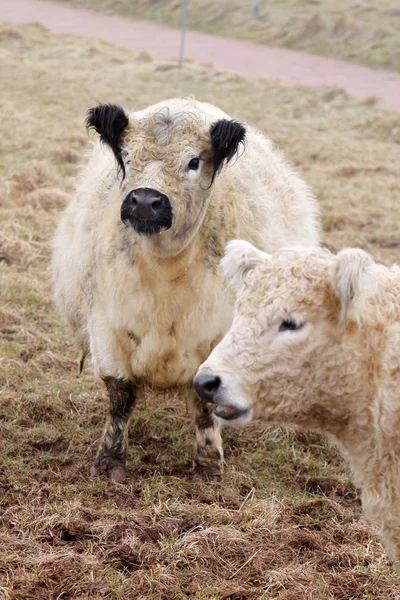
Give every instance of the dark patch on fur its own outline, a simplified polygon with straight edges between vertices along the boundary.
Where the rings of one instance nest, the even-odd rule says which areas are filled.
[[[124,110],[117,105],[103,104],[93,108],[89,109],[86,124],[87,129],[93,128],[100,136],[100,140],[111,148],[117,161],[119,167],[122,171],[125,179],[125,168],[121,153],[120,143],[121,135],[129,123],[128,117]]]
[[[141,339],[136,333],[132,331],[128,331],[128,337],[135,342],[135,343],[138,347],[141,343]]]
[[[196,426],[200,434],[204,436],[204,440],[196,444],[196,450],[194,458],[195,475],[202,477],[209,478],[219,477],[222,473],[222,455],[218,448],[215,446],[213,441],[209,434],[204,430],[209,429],[213,429],[218,439],[218,432],[217,427],[212,417],[213,406],[206,404],[198,399],[197,395],[193,394],[192,401],[192,406],[194,411]]]
[[[209,242],[209,251],[211,255],[219,260],[222,258],[224,252],[224,248],[222,246],[217,232],[214,228],[210,235]]]
[[[105,377],[103,378],[110,400],[110,414],[111,418],[121,419],[126,417],[130,412],[135,402],[136,396],[135,394],[136,388],[135,384],[129,380],[123,380],[112,377]]]
[[[103,380],[106,386],[110,401],[110,415],[108,419],[95,463],[95,467],[100,470],[104,468],[109,471],[119,465],[125,465],[127,452],[126,437],[126,432],[129,416],[134,406],[136,398],[136,386],[132,381],[117,379],[113,377],[105,377]]]
[[[207,461],[210,465],[213,461],[218,462],[222,461],[222,457],[220,452],[217,448],[213,448],[211,444],[207,446],[197,446],[196,450],[195,463],[207,464]],[[203,463],[201,459],[206,459]]]
[[[186,275],[184,272],[182,272],[177,275],[177,276],[172,278],[170,281],[170,283],[178,285],[185,281]],[[187,356],[186,357],[187,359]]]
[[[228,163],[238,151],[239,145],[245,143],[246,130],[243,124],[234,120],[222,119],[214,123],[211,127],[210,131],[213,154],[213,172],[210,187],[213,183],[216,176],[221,170],[225,162]]]
[[[117,259],[118,255],[122,255],[129,266],[133,266],[135,263],[135,247],[137,242],[130,229],[121,221],[118,222],[118,236],[116,236],[112,250],[107,257],[110,265],[112,265]]]
[[[200,430],[209,428],[213,427],[214,423],[213,418],[212,420],[211,411],[207,408],[209,407],[205,407],[204,411],[196,415],[196,424],[197,426]]]

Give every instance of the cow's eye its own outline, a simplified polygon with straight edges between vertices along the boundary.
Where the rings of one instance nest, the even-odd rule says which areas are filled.
[[[305,324],[305,322],[298,322],[293,319],[287,319],[282,322],[279,327],[279,332],[290,331],[298,330],[302,328]]]
[[[197,170],[199,166],[200,162],[200,160],[197,156],[196,158],[191,159],[189,163],[188,164],[188,168],[191,170]]]

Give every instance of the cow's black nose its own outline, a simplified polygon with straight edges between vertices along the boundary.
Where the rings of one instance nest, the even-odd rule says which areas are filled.
[[[125,201],[131,202],[131,217],[141,220],[150,221],[157,221],[164,211],[170,207],[170,203],[168,197],[164,194],[154,189],[148,188],[137,188],[129,193]]]
[[[200,372],[195,375],[193,382],[196,392],[200,398],[208,402],[215,402],[215,397],[221,385],[221,380],[219,376],[212,373]]]

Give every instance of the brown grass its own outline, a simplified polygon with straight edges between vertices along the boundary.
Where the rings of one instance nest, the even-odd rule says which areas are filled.
[[[400,71],[400,7],[397,0],[263,0],[260,20],[255,21],[253,17],[254,0],[189,0],[188,23],[189,28],[227,37],[235,37],[273,46],[282,46],[315,54],[360,63],[371,67]],[[177,27],[181,27],[183,0],[71,0],[58,0],[65,3],[113,14],[149,20]]]
[[[221,484],[199,484],[187,476],[193,441],[193,425],[177,390],[158,395],[149,390],[133,418],[127,486],[91,480],[88,475],[107,408],[104,391],[88,367],[79,379],[75,351],[52,306],[48,278],[49,244],[57,213],[70,196],[79,158],[88,143],[83,127],[86,109],[102,100],[139,108],[169,95],[193,93],[258,126],[279,144],[313,186],[324,212],[325,242],[339,248],[347,244],[361,245],[386,262],[398,259],[400,116],[352,99],[339,90],[287,88],[273,82],[249,80],[189,63],[181,76],[172,64],[147,55],[134,55],[101,42],[51,34],[38,25],[0,28],[0,200],[0,361],[0,599],[50,600],[71,598],[241,600],[399,599],[399,584],[374,534],[361,516],[358,498],[338,453],[317,436],[264,428],[258,422],[241,431],[225,432],[227,471]]]

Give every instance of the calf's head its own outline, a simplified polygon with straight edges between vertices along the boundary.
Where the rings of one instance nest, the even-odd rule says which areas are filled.
[[[161,106],[152,112],[142,111],[128,115],[121,107],[113,105],[101,105],[88,111],[87,127],[95,129],[100,135],[101,141],[110,147],[114,154],[119,171],[121,203],[121,220],[133,228],[149,251],[164,257],[175,255],[187,246],[199,228],[204,218],[215,179],[225,164],[233,158],[245,137],[245,127],[234,120],[222,119],[210,124],[194,110],[173,110],[167,106]]]
[[[336,256],[321,248],[284,249],[271,256],[257,250],[247,242],[233,241],[228,244],[221,266],[225,276],[238,293],[231,329],[200,368],[194,379],[194,384],[198,394],[204,401],[215,403],[214,417],[224,424],[243,425],[255,417],[282,424],[296,424],[308,428],[327,431],[333,434],[345,424],[351,412],[364,409],[359,402],[367,399],[371,390],[374,367],[374,349],[370,338],[374,335],[373,297],[375,286],[375,264],[370,256],[361,250],[344,250]]]

